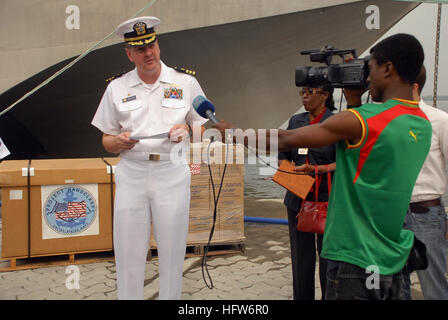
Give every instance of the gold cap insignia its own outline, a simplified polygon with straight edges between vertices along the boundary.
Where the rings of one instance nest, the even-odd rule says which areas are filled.
[[[134,31],[138,34],[136,35],[142,35],[146,34],[146,27],[147,29],[146,23],[142,22],[137,22],[133,27]]]

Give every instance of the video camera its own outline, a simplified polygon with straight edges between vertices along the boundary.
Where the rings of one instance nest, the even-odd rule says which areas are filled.
[[[311,62],[327,63],[327,66],[316,67],[310,66],[302,66],[296,67],[295,76],[295,82],[297,87],[307,87],[330,86],[334,88],[364,88],[368,86],[366,82],[369,72],[368,62],[370,57],[362,58],[357,58],[356,49],[349,49],[339,50],[331,46],[326,46],[319,50],[307,50],[301,51],[301,55],[309,55]],[[331,64],[333,56],[339,55],[343,59],[343,63],[337,64]],[[351,54],[354,58],[348,62],[344,62],[344,54]]]

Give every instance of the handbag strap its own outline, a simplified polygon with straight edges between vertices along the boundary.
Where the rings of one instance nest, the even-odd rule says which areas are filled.
[[[320,184],[323,177],[323,175],[319,175],[318,172],[318,166],[316,165],[314,166],[315,172],[315,201],[318,202],[318,193]],[[325,167],[326,167],[327,177],[328,191],[328,195],[330,195],[332,183],[331,180],[331,173],[330,168],[328,164],[326,164]]]
[[[330,195],[332,183],[331,182],[331,174],[330,169],[328,164],[326,164],[327,175],[328,191],[328,195]]]
[[[321,182],[321,178],[322,178],[318,173],[318,166],[316,165],[314,166],[315,172],[315,202],[318,202],[318,197],[319,187]]]

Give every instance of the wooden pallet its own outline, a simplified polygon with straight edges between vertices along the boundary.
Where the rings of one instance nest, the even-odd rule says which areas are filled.
[[[207,256],[224,255],[244,253],[245,249],[245,245],[243,241],[237,241],[239,242],[223,243],[212,243],[208,249]],[[186,257],[202,257],[206,249],[207,244],[188,244],[186,250]],[[149,261],[157,258],[157,248],[151,248],[148,252],[147,260]]]
[[[0,272],[6,272],[20,270],[43,268],[49,267],[71,265],[85,264],[103,262],[114,262],[114,256],[113,251],[93,251],[91,252],[80,252],[47,256],[27,257],[1,258],[0,261]],[[242,253],[244,253],[245,245],[243,241],[237,241],[239,242],[213,244],[208,248],[207,256],[224,255]],[[186,250],[186,257],[202,257],[206,248],[206,244],[188,244]],[[147,260],[149,261],[157,259],[157,248],[151,248],[148,252]]]
[[[4,258],[0,259],[0,272],[4,272],[20,270],[43,268],[58,266],[73,265],[103,262],[109,262],[114,261],[113,251],[93,251],[91,252],[81,252],[46,256],[22,257]]]

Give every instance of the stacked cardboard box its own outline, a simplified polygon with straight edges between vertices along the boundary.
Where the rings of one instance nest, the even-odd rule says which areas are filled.
[[[216,142],[210,145],[207,140],[202,143],[191,144],[189,158],[192,173],[191,180],[190,220],[187,241],[187,245],[207,244],[213,224],[215,207],[215,200],[218,196],[223,174],[224,178],[217,205],[215,227],[211,243],[216,244],[244,242],[244,150],[242,146],[230,147]],[[151,235],[151,247],[155,249],[156,243]]]

